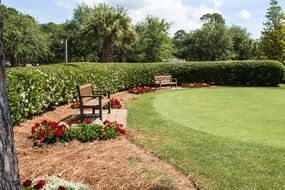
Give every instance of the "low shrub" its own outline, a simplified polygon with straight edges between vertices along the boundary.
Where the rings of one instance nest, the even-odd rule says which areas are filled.
[[[58,142],[68,142],[73,140],[77,140],[84,143],[87,142],[91,142],[97,140],[105,140],[115,138],[120,134],[124,135],[126,131],[123,125],[116,122],[111,122],[107,120],[103,123],[97,120],[93,122],[88,120],[81,124],[74,123],[69,126],[68,124],[61,122],[58,123],[44,120],[40,123],[36,123],[31,129],[31,139],[36,140],[37,142],[50,144]]]
[[[13,122],[18,122],[32,115],[40,113],[52,105],[56,105],[70,101],[77,97],[76,85],[91,82],[99,90],[108,90],[115,92],[139,86],[154,86],[154,75],[169,73],[181,83],[193,82],[208,83],[218,85],[252,85],[275,86],[282,82],[284,74],[284,67],[280,62],[272,61],[223,61],[221,62],[196,62],[174,63],[152,63],[140,64],[118,63],[114,64],[88,63],[77,63],[40,66],[28,68],[12,68],[8,69],[8,95],[11,115]]]
[[[41,189],[50,190],[69,190],[73,189],[80,190],[89,190],[92,189],[87,186],[88,185],[79,184],[81,183],[71,182],[67,181],[54,176],[43,176],[33,180],[29,179],[26,179],[22,184],[22,189],[25,190]]]

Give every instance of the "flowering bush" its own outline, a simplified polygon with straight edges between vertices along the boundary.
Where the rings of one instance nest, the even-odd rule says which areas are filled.
[[[110,100],[111,108],[115,109],[113,108],[118,108],[118,109],[122,108],[122,104],[121,103],[118,99],[113,99],[113,98]]]
[[[89,190],[91,189],[87,186],[79,183],[69,182],[65,180],[58,178],[54,176],[44,176],[34,180],[29,179],[25,180],[22,184],[22,189],[25,190],[35,190],[39,189],[46,190],[70,190],[72,189]]]
[[[37,122],[31,129],[32,136],[31,136],[32,138],[44,143],[48,143],[63,142],[62,135],[67,131],[69,126],[66,124],[61,122],[61,123],[54,122],[45,120],[40,123]]]
[[[123,135],[126,133],[126,130],[122,124],[118,124],[116,121],[112,122],[111,122],[107,120],[103,123],[106,129],[114,128],[116,131]]]
[[[139,87],[129,88],[128,91],[129,93],[138,94],[143,94],[143,93],[155,91],[155,88],[150,87],[146,86],[141,86],[143,87]]]
[[[100,120],[91,121],[93,120],[87,118],[84,123],[80,124],[77,122],[69,124],[70,126],[62,122],[58,123],[44,120],[44,121],[40,123],[36,123],[32,128],[32,139],[36,140],[42,143],[68,142],[73,140],[77,140],[81,142],[91,142],[95,140],[105,140],[115,138],[119,135],[124,135],[126,131],[123,125],[116,122],[111,122],[106,120],[103,124]]]

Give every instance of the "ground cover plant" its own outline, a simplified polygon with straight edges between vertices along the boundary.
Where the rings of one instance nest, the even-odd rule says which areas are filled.
[[[284,86],[279,88],[227,88],[193,89],[147,94],[127,104],[128,112],[128,127],[133,141],[153,152],[156,155],[174,165],[185,174],[191,176],[200,189],[284,189],[285,165],[284,161],[285,153],[285,138],[284,117],[285,109],[284,94],[285,90]]]
[[[7,78],[8,76],[8,94],[11,116],[14,124],[33,115],[43,112],[50,106],[68,102],[77,97],[77,85],[91,82],[98,90],[108,90],[115,92],[128,89],[132,87],[147,86],[154,86],[154,75],[169,73],[177,79],[179,83],[196,82],[204,82],[216,85],[255,85],[276,86],[283,80],[284,72],[284,67],[281,63],[274,61],[220,61],[216,62],[161,63],[131,64],[124,63],[116,64],[84,63],[63,64],[25,68],[14,68],[8,69]]]

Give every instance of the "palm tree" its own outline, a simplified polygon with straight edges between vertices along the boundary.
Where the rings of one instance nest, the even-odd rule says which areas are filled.
[[[95,42],[98,43],[99,51],[99,58],[101,62],[110,62],[114,61],[114,50],[121,46],[121,50],[136,39],[136,33],[134,28],[131,22],[131,18],[127,16],[127,11],[123,7],[117,6],[118,7],[109,6],[106,4],[102,3],[95,7],[92,11],[88,18],[83,22],[82,29],[86,37]]]

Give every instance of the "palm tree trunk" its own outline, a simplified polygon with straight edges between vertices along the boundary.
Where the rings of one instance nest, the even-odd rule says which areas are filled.
[[[104,40],[103,45],[101,52],[100,59],[101,62],[113,62],[113,56],[114,52],[113,43],[111,38],[106,38],[108,39]]]
[[[0,19],[0,190],[19,190],[20,186],[18,168],[18,163],[16,155],[15,147],[14,142],[13,129],[11,123],[9,111],[8,106],[7,91],[6,86],[7,88],[6,81],[5,68],[3,60],[3,23]],[[1,5],[1,0],[0,1],[0,7]]]

